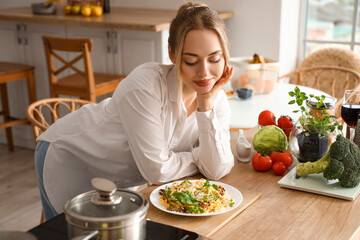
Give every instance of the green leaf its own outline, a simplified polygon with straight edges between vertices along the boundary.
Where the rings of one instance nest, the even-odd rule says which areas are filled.
[[[295,93],[299,93],[300,91],[300,90],[297,85],[295,88]]]
[[[170,198],[174,200],[179,201],[184,204],[188,204],[195,205],[199,204],[199,201],[195,199],[192,193],[188,191],[183,191],[185,192],[176,192],[171,195]]]
[[[292,91],[288,93],[290,95],[288,96],[294,97],[295,96],[295,92]]]
[[[189,207],[187,210],[187,211],[192,213],[196,211],[195,210],[193,207]]]
[[[322,104],[323,103],[319,102],[316,104],[316,108],[320,108]]]
[[[291,102],[290,100],[288,104],[291,105],[295,103],[295,100],[291,100]]]
[[[206,181],[203,186],[207,188],[211,187],[210,186],[209,180],[207,178]]]
[[[212,184],[212,187],[216,190],[218,190],[218,186],[216,184]]]

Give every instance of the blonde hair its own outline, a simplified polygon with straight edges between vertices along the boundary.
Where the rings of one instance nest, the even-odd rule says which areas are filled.
[[[229,42],[226,33],[226,28],[224,23],[222,19],[218,16],[217,12],[209,8],[207,5],[199,3],[187,2],[180,7],[175,18],[172,21],[170,25],[168,42],[170,50],[174,57],[175,63],[177,63],[178,91],[178,102],[180,107],[181,105],[182,88],[183,82],[181,78],[180,65],[182,54],[183,46],[185,39],[187,33],[191,30],[198,29],[196,30],[208,29],[212,30],[218,35],[224,56],[225,61],[224,70],[225,71],[230,57],[229,50]]]

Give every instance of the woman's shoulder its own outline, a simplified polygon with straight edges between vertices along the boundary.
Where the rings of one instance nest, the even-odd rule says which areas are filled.
[[[144,63],[136,67],[129,75],[130,76],[134,75],[139,76],[141,76],[145,78],[152,77],[161,77],[167,74],[167,72],[175,65],[170,65],[153,62],[146,62],[148,63]]]

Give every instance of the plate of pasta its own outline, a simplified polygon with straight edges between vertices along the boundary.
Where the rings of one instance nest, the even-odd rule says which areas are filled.
[[[151,192],[150,197],[150,202],[157,208],[163,211],[173,214],[187,216],[209,216],[226,213],[238,207],[243,200],[243,196],[239,190],[227,184],[208,180],[206,179],[202,179],[198,180],[187,180],[171,182],[158,187]]]

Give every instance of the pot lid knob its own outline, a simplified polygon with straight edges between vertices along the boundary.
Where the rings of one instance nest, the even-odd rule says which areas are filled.
[[[121,195],[116,194],[117,187],[116,187],[115,183],[107,179],[101,178],[93,178],[91,181],[93,187],[97,190],[98,194],[93,196],[91,199],[92,202],[97,205],[115,205],[120,203],[122,199]]]

